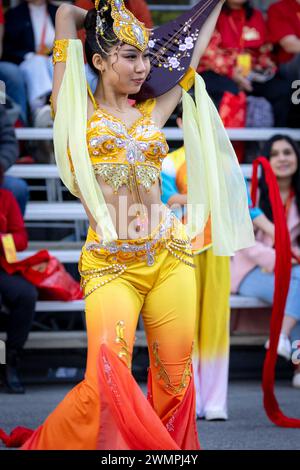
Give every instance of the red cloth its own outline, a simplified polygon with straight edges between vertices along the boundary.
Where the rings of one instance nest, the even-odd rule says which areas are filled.
[[[8,436],[1,428],[0,431],[0,440],[5,444],[7,448],[16,448],[20,447],[31,437],[34,432],[33,430],[27,428],[21,427],[16,427]]]
[[[208,47],[201,59],[198,69],[200,73],[207,70],[212,70],[219,74],[232,77],[233,70],[236,65],[237,56],[240,52],[245,51],[251,53],[253,69],[259,67],[263,69],[274,65],[271,59],[271,47],[267,43],[267,33],[265,21],[261,12],[255,9],[251,19],[246,19],[244,9],[239,10],[231,10],[228,14],[226,11],[222,11],[217,22],[216,27]]]
[[[22,251],[26,249],[28,244],[28,239],[22,215],[17,202],[13,195],[10,191],[0,188],[0,237],[6,234],[12,234],[17,251]],[[0,256],[3,255],[3,250],[2,243],[0,243]]]
[[[244,128],[246,123],[247,99],[245,93],[241,91],[237,96],[229,92],[225,92],[221,101],[219,109],[219,113],[223,123],[226,128]]]
[[[279,46],[279,50],[277,56],[278,63],[283,63],[287,62],[293,58],[293,54],[287,53],[278,43],[285,37],[289,35],[296,35],[300,40],[300,4],[295,0],[281,0],[269,6],[268,15],[268,30],[270,39],[273,44]]]
[[[0,0],[0,24],[4,24],[4,20],[3,7],[2,0]]]
[[[219,108],[219,113],[225,127],[228,128],[244,128],[246,123],[247,105],[247,101],[245,93],[241,91],[237,96],[229,92],[225,92],[222,98]],[[245,148],[245,143],[241,141],[235,141],[233,144],[234,149],[240,163],[244,162]]]
[[[268,161],[265,157],[259,157],[254,161],[253,168],[253,173],[251,199],[254,207],[256,206],[258,179],[258,166],[262,165],[267,183],[275,228],[275,250],[276,254],[275,271],[275,288],[273,302],[272,314],[270,324],[270,347],[267,351],[263,369],[263,380],[262,384],[264,396],[264,405],[266,413],[270,420],[275,424],[281,427],[300,428],[300,419],[285,416],[280,408],[274,392],[275,372],[275,368],[277,360],[277,349],[285,308],[290,283],[291,271],[291,245],[284,206],[283,206],[276,178]]]

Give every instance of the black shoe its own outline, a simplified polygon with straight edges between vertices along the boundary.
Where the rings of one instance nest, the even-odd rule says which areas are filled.
[[[4,366],[4,372],[3,376],[5,389],[7,393],[16,394],[25,394],[25,389],[19,377],[17,369],[19,362],[19,353],[15,350],[7,350],[6,362],[7,360],[6,366]]]

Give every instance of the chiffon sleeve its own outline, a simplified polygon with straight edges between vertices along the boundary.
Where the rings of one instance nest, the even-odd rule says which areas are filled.
[[[203,79],[195,72],[195,102],[187,92],[183,90],[183,122],[187,167],[188,195],[187,201],[188,215],[188,233],[192,239],[202,232],[211,213],[211,220],[213,251],[215,255],[224,256],[232,256],[236,251],[254,245],[253,227],[249,213],[247,193],[244,178],[236,156],[220,117],[213,103],[207,93]]]

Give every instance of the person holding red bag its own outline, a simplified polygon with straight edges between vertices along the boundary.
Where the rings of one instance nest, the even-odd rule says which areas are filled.
[[[0,313],[0,320],[4,322],[7,335],[6,348],[6,365],[1,365],[2,378],[7,392],[20,394],[26,392],[21,381],[17,370],[20,360],[21,353],[31,328],[35,312],[35,306],[38,294],[35,286],[25,279],[19,274],[8,274],[0,267],[0,307],[2,311],[4,305],[9,311],[8,315]],[[17,202],[13,195],[10,191],[0,188],[0,258],[5,257],[3,246],[3,239],[5,235],[11,234],[17,251],[21,251],[26,249],[28,241],[27,235],[22,216]],[[0,169],[0,185],[3,178],[3,173]]]
[[[242,92],[257,97],[263,97],[272,105],[274,116],[275,127],[286,127],[287,123],[290,104],[290,89],[288,81],[278,73],[275,63],[272,61],[271,46],[268,42],[266,25],[262,13],[257,9],[253,8],[250,1],[242,0],[226,0],[216,25],[214,33],[207,49],[201,60],[198,69],[206,83],[207,90],[218,108],[225,92],[228,92],[235,96]]]

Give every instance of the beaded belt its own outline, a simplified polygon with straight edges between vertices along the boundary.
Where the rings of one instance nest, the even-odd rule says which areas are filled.
[[[106,262],[110,263],[114,262],[121,263],[146,260],[147,266],[152,266],[155,261],[155,255],[161,252],[162,248],[167,248],[174,256],[178,257],[177,251],[183,252],[186,255],[191,257],[193,256],[189,251],[191,248],[191,242],[189,238],[185,239],[179,239],[174,237],[174,228],[178,221],[172,212],[169,212],[165,219],[151,236],[145,238],[134,240],[125,240],[127,241],[118,240],[105,245],[103,242],[92,242],[86,243],[85,248],[87,251],[91,251],[104,258]]]
[[[82,264],[80,261],[79,270],[81,277],[81,286],[84,290],[88,282],[93,279],[109,275],[111,276],[93,287],[89,292],[85,292],[85,298],[99,287],[100,287],[121,275],[127,268],[126,264],[138,261],[146,261],[147,266],[152,266],[155,262],[155,257],[165,248],[175,257],[186,264],[194,268],[195,264],[187,259],[194,258],[191,249],[191,240],[187,237],[179,238],[175,237],[176,233],[176,228],[182,227],[180,223],[173,213],[169,212],[164,220],[152,234],[148,237],[123,241],[119,240],[106,244],[102,242],[87,242],[83,249],[104,261],[109,266],[88,270],[82,270]]]

